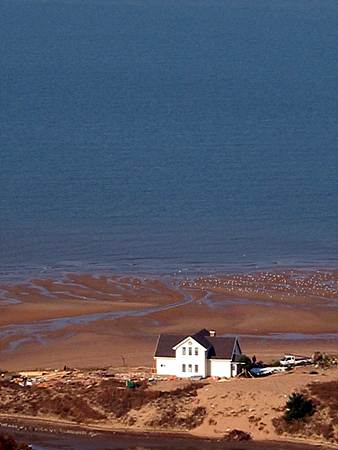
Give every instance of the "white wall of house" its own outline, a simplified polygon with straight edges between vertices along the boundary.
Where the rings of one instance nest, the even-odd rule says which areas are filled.
[[[232,374],[232,364],[231,360],[217,359],[210,359],[209,362],[209,374],[210,376],[231,378]]]
[[[176,361],[177,373],[175,374],[179,377],[186,378],[194,376],[198,376],[205,377],[208,375],[207,368],[206,349],[191,337],[189,337],[180,343],[175,347]]]
[[[207,350],[190,336],[174,347],[175,353],[175,357],[155,357],[156,367],[156,371],[158,375],[172,375],[181,378],[189,378],[195,376],[200,376],[204,378],[208,376],[223,377],[229,378],[235,376],[240,372],[241,366],[233,362],[229,359],[206,359]],[[237,342],[233,353],[238,355],[241,353]]]
[[[232,372],[232,377],[234,377],[238,375],[240,373],[241,369],[241,365],[237,363],[233,363],[231,364]]]
[[[177,365],[176,360],[175,358],[165,357],[157,357],[155,358],[156,364],[156,373],[159,375],[177,375]]]

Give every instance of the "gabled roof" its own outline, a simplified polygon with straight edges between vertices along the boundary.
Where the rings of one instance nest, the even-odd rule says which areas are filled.
[[[219,337],[217,336],[211,337],[208,331],[204,329],[195,334],[185,335],[181,335],[161,334],[158,339],[157,345],[154,356],[157,357],[175,357],[175,352],[172,348],[187,338],[190,337],[195,340],[207,350],[207,357],[210,359],[233,359],[235,347],[237,339],[236,337]]]
[[[210,348],[210,344],[206,338],[204,332],[201,332],[204,330],[200,330],[202,331],[195,334],[189,335],[188,335],[184,337],[180,340],[174,345],[174,350],[176,350],[175,346],[176,347],[185,341],[189,339],[193,339],[195,341],[207,350]]]
[[[183,335],[179,335],[161,334],[158,339],[157,346],[155,352],[155,357],[175,357],[175,352],[173,349],[174,346],[185,339],[185,338],[189,336]]]
[[[236,341],[238,339],[235,337],[219,337],[208,337],[208,341],[210,342],[211,346],[208,356],[208,358],[215,359],[233,359]]]

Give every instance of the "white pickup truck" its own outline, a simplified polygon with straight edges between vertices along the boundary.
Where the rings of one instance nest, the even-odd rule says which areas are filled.
[[[285,357],[280,360],[280,365],[286,367],[284,366],[291,367],[289,366],[303,365],[310,364],[313,362],[311,358],[303,356],[293,355],[285,355],[283,356]]]

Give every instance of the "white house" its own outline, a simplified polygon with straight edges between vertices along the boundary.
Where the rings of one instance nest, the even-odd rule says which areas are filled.
[[[156,367],[156,373],[159,375],[170,375],[180,377],[187,377],[199,376],[204,378],[210,376],[226,377],[229,378],[237,375],[241,369],[241,364],[237,361],[242,352],[237,337],[217,337],[215,331],[209,331],[204,329],[194,334],[188,335],[177,335],[161,334],[158,339],[154,356]]]

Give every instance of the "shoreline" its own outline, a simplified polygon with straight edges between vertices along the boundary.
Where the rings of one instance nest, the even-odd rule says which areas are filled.
[[[155,264],[153,268],[146,268],[132,263],[115,266],[110,264],[88,263],[58,264],[34,265],[0,266],[0,283],[14,283],[26,281],[36,278],[47,279],[53,277],[57,279],[68,274],[90,274],[96,277],[111,275],[118,276],[152,277],[156,278],[177,277],[195,277],[211,275],[213,276],[252,274],[263,271],[274,272],[293,271],[307,272],[311,271],[330,272],[338,270],[337,259],[330,261],[302,262],[286,263],[280,263],[272,261],[268,263],[258,263],[252,262],[235,264],[231,263],[227,263],[220,265],[198,264],[196,268],[188,264],[181,264],[176,266],[164,268],[159,270],[159,266]]]
[[[44,445],[55,445],[55,441],[65,439],[74,445],[78,440],[81,447],[73,447],[80,450],[83,446],[83,439],[90,440],[88,449],[97,448],[94,441],[105,441],[113,449],[117,447],[111,445],[117,444],[119,449],[128,447],[121,447],[122,443],[129,445],[148,445],[155,449],[154,444],[164,449],[183,448],[182,446],[193,444],[195,449],[236,450],[244,449],[253,450],[320,450],[338,449],[338,445],[307,439],[276,439],[254,440],[238,442],[225,440],[219,437],[197,436],[187,432],[171,432],[158,430],[150,431],[136,431],[120,428],[110,428],[101,426],[77,424],[56,420],[28,417],[8,416],[0,414],[0,431],[27,439],[27,437],[39,444],[39,440],[45,443]],[[52,443],[48,444],[48,439],[52,439]]]

